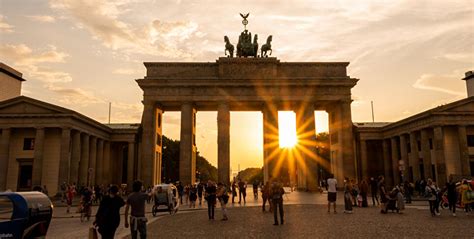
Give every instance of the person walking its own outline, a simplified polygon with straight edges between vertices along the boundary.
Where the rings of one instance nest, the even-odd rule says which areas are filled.
[[[120,208],[124,206],[125,202],[121,197],[117,196],[119,189],[117,185],[112,185],[109,190],[109,195],[105,196],[101,201],[97,212],[95,221],[93,223],[94,226],[96,226],[103,239],[113,239],[117,228],[120,224]]]
[[[345,208],[344,213],[352,214],[352,195],[353,186],[351,181],[346,177],[344,181],[344,204]]]
[[[261,191],[262,197],[262,202],[263,200],[262,207],[262,211],[265,212],[266,210],[266,206],[265,206],[267,201],[268,201],[269,207],[269,211],[272,212],[272,208],[270,196],[270,183],[267,181],[264,186],[263,186]]]
[[[220,203],[222,212],[223,214],[223,221],[227,221],[228,219],[226,205],[228,201],[229,197],[228,195],[227,188],[223,183],[219,182],[217,186],[217,191],[216,196],[218,199]]]
[[[255,180],[252,185],[253,187],[253,192],[255,201],[256,200],[258,199],[258,186],[259,184],[257,180]]]
[[[208,216],[209,220],[214,220],[214,215],[216,200],[216,190],[217,192],[216,185],[210,179],[205,190],[206,191],[206,195],[205,198],[208,204]]]
[[[374,179],[374,177],[371,177],[370,180],[371,194],[372,198],[373,206],[375,206],[380,204],[377,195],[378,188],[378,184],[377,180]]]
[[[147,229],[146,227],[147,219],[145,216],[145,206],[147,198],[152,195],[153,192],[149,194],[142,192],[141,191],[143,184],[142,182],[137,180],[138,181],[133,182],[132,187],[133,192],[129,195],[126,202],[125,213],[125,228],[128,228],[130,226],[131,234],[131,238],[134,239],[138,238],[138,232],[141,239],[145,239],[147,234]],[[131,207],[130,225],[128,219],[129,210]]]
[[[281,183],[274,181],[272,184],[271,188],[271,192],[270,196],[272,200],[272,204],[274,216],[274,224],[272,225],[279,225],[278,220],[278,212],[276,211],[279,211],[280,217],[280,224],[283,225],[284,223],[284,219],[283,200],[283,196],[285,192],[283,188]]]
[[[433,182],[431,178],[428,178],[426,187],[425,188],[424,193],[425,191],[425,196],[428,200],[429,201],[430,211],[432,216],[439,215],[440,215],[439,210],[437,196],[439,191],[436,186]]]
[[[368,189],[369,187],[367,182],[364,178],[364,180],[362,180],[360,186],[359,185],[360,193],[360,194],[362,198],[362,207],[368,207],[368,203],[367,199]]]
[[[76,191],[75,192],[74,187],[69,185],[70,186],[67,186],[66,198],[67,204],[67,211],[65,212],[70,213],[70,209],[72,205],[73,198],[75,197]]]
[[[336,209],[337,191],[337,181],[334,177],[334,173],[329,176],[331,177],[327,179],[327,183],[328,189],[327,188],[328,194],[328,213],[330,213],[330,207],[331,203],[333,204],[334,212],[335,213],[337,213]]]

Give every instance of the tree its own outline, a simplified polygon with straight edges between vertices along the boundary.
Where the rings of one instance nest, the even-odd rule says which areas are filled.
[[[263,182],[263,172],[262,168],[248,168],[243,170],[238,173],[237,178],[247,182],[248,183],[252,183],[256,180]]]
[[[162,161],[162,181],[167,183],[179,181],[179,169],[180,147],[180,141],[170,139],[163,135],[162,143],[163,141],[162,150],[163,148]],[[217,168],[213,166],[202,156],[197,151],[196,156],[196,178],[202,181],[206,181],[210,179],[216,182],[217,178]]]

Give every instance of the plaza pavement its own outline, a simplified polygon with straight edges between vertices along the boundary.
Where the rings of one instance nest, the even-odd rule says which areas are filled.
[[[334,231],[345,235],[345,224],[358,229],[357,231],[367,231],[368,234],[359,234],[374,237],[393,237],[387,233],[383,233],[386,229],[401,230],[398,235],[403,235],[407,231],[419,229],[425,231],[431,227],[423,227],[424,224],[437,225],[437,231],[441,227],[453,228],[454,235],[459,235],[463,231],[469,231],[467,225],[474,229],[474,215],[467,216],[460,212],[458,218],[453,218],[444,211],[441,217],[431,218],[428,211],[427,202],[423,201],[415,202],[407,207],[406,214],[380,215],[378,207],[356,208],[354,215],[346,215],[342,213],[342,192],[338,196],[338,207],[339,213],[327,215],[325,204],[327,203],[327,194],[300,192],[292,192],[286,187],[287,192],[284,197],[285,210],[287,221],[283,229],[273,227],[273,217],[268,213],[261,213],[261,194],[256,201],[253,197],[252,189],[248,187],[247,202],[238,204],[238,197],[233,205],[230,200],[228,205],[230,220],[226,222],[219,221],[221,214],[220,208],[216,208],[216,221],[207,221],[207,209],[204,204],[192,210],[186,205],[181,205],[179,212],[175,216],[167,213],[160,213],[156,218],[151,215],[152,204],[147,204],[146,208],[150,238],[180,238],[187,237],[191,234],[199,238],[211,238],[215,237],[234,238],[275,238],[290,236],[294,238],[308,237],[315,238],[314,232],[322,233],[316,237],[331,237],[332,229],[325,229],[327,225],[334,224]],[[48,233],[47,238],[87,238],[88,229],[92,224],[93,218],[88,222],[80,222],[80,214],[76,213],[67,214],[63,203],[55,202],[53,217]],[[121,224],[117,230],[116,238],[127,238],[130,232],[128,228],[123,227],[123,215],[121,216]],[[352,237],[359,237],[357,233],[346,232]],[[93,216],[97,210],[97,206],[93,206]],[[375,228],[379,223],[384,230]],[[429,234],[413,234],[422,237]],[[420,227],[412,226],[420,223]],[[121,214],[125,213],[122,207]],[[380,234],[374,233],[380,230]],[[465,238],[474,238],[473,236]]]

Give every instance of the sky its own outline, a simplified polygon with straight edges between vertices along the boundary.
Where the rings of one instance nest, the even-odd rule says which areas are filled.
[[[156,0],[152,1],[138,0],[0,0],[0,61],[22,72],[26,80],[21,94],[74,110],[103,123],[108,121],[108,102],[112,103],[111,123],[128,122],[140,122],[142,111],[142,91],[134,80],[145,77],[145,61],[212,62],[224,55],[223,35],[228,35],[234,46],[242,29],[240,13],[250,13],[248,29],[263,41],[269,35],[273,35],[273,55],[283,62],[301,61],[308,62],[342,61],[349,62],[348,73],[351,77],[360,79],[352,91],[352,117],[354,122],[367,122],[372,120],[370,102],[374,101],[375,121],[393,122],[431,108],[466,97],[465,81],[460,80],[468,70],[474,70],[474,0],[359,1],[268,1]],[[231,112],[231,166],[234,171],[248,167],[259,167],[263,165],[262,129],[261,114],[257,112]],[[199,152],[215,165],[217,161],[217,137],[216,112],[197,112],[197,144]],[[164,134],[174,139],[179,139],[180,116],[179,112],[165,112],[164,117]],[[327,130],[327,115],[318,112],[316,127],[318,132]]]

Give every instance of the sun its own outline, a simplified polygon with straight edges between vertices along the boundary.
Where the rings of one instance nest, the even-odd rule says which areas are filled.
[[[291,148],[295,146],[297,142],[296,128],[296,124],[295,113],[292,111],[279,111],[278,114],[279,139],[279,141],[280,148]]]

